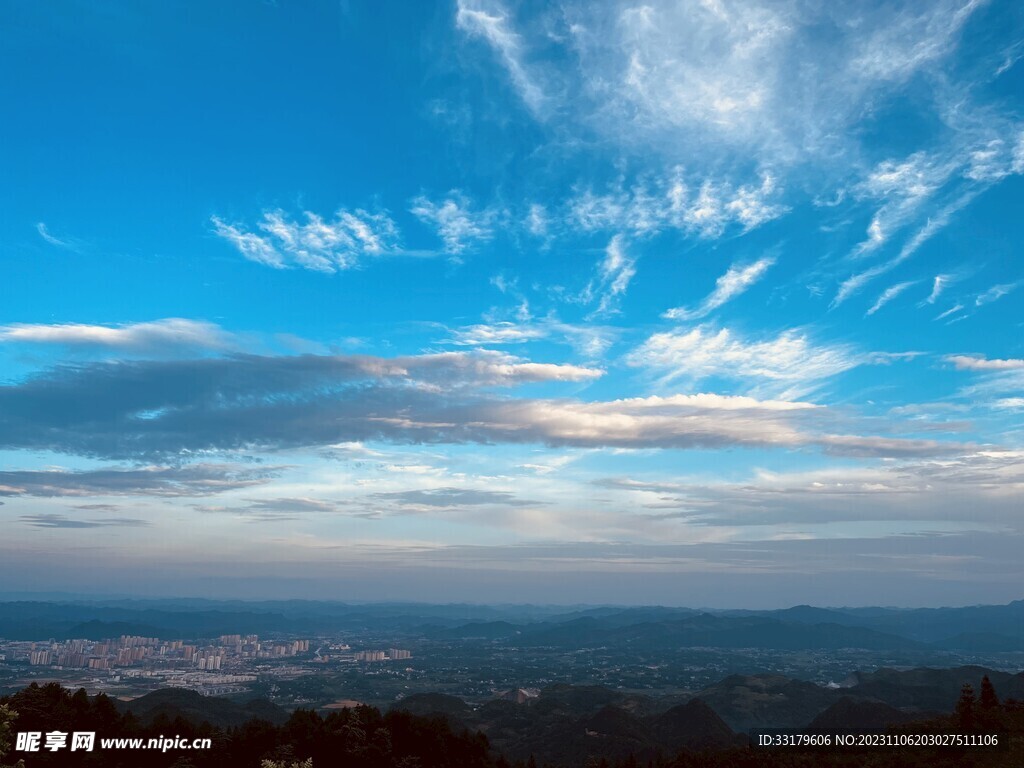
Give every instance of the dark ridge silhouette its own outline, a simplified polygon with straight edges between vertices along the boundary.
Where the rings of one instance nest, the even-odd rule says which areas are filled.
[[[657,742],[674,752],[683,749],[699,751],[705,750],[722,749],[743,744],[747,738],[738,736],[718,714],[701,699],[693,699],[687,703],[674,707],[651,720],[651,731]]]
[[[836,690],[823,688],[812,683],[790,679],[780,675],[733,675],[697,693],[734,731],[746,732],[756,729],[797,728],[807,723],[838,700],[843,694]]]
[[[205,722],[220,728],[236,727],[253,719],[261,719],[279,725],[287,720],[289,713],[264,699],[256,699],[240,704],[225,698],[204,696],[192,690],[172,688],[155,691],[126,702],[115,702],[121,712],[130,712],[142,723],[152,723],[160,714],[172,719],[180,717],[193,722]]]
[[[438,693],[418,693],[407,696],[391,707],[395,710],[403,710],[419,716],[427,716],[438,715],[460,717],[466,715],[470,710],[469,704],[457,697]]]
[[[884,733],[890,726],[903,724],[921,719],[921,715],[904,712],[882,702],[844,697],[821,713],[800,730],[804,732],[825,734],[838,733]]]
[[[949,669],[920,668],[909,670],[880,669],[869,673],[854,672],[850,679],[854,684],[846,693],[878,700],[897,708],[928,712],[948,710],[950,701],[955,701],[965,683],[971,684],[976,690],[980,689],[982,678],[987,675],[1001,695],[1017,699],[1024,699],[1024,673],[1014,674],[991,670],[977,666],[966,666]]]
[[[584,714],[563,709],[568,700],[590,707],[613,692],[596,688],[583,689],[578,697],[564,685],[549,693],[556,705],[545,713],[537,701],[521,704],[496,700],[475,711],[453,697],[422,697],[421,704],[437,703],[480,719],[480,730],[464,729],[442,717],[421,717],[400,708],[384,714],[372,707],[359,706],[325,714],[299,709],[278,724],[254,717],[237,726],[214,727],[209,714],[220,712],[223,705],[259,708],[258,702],[239,705],[213,699],[198,701],[188,692],[172,691],[148,696],[139,712],[120,711],[107,696],[88,697],[83,689],[73,693],[55,683],[30,686],[0,701],[16,713],[19,731],[96,731],[100,736],[145,739],[171,733],[187,738],[211,738],[213,749],[191,752],[124,751],[32,753],[26,768],[224,768],[228,766],[258,766],[265,758],[290,764],[312,758],[314,766],[342,765],[357,768],[528,768],[534,765],[567,768],[796,768],[826,766],[892,768],[917,764],[931,768],[1017,767],[1024,756],[1024,707],[983,678],[977,697],[970,683],[944,709],[948,715],[913,720],[883,703],[841,697],[804,728],[833,734],[861,730],[916,734],[1000,734],[1000,749],[926,748],[887,749],[758,748],[732,732],[705,702],[695,699],[661,713],[644,717],[607,702]],[[785,688],[775,681],[766,681],[765,690]]]

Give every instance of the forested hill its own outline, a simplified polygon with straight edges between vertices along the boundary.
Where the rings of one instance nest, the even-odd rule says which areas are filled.
[[[158,691],[121,707],[104,695],[89,697],[82,689],[74,693],[55,684],[34,685],[0,701],[0,765],[11,765],[21,758],[26,768],[193,768],[260,767],[265,760],[287,768],[311,760],[313,768],[530,768],[546,766],[565,768],[734,768],[873,765],[882,768],[919,765],[931,768],[1019,768],[1024,757],[1024,706],[1011,700],[1001,701],[987,682],[976,697],[971,690],[963,690],[951,714],[916,720],[884,704],[842,698],[801,729],[805,733],[865,732],[998,734],[999,746],[969,748],[760,748],[748,737],[735,734],[707,703],[697,699],[660,713],[645,714],[643,708],[595,689],[559,688],[545,705],[495,702],[494,738],[459,725],[458,718],[466,709],[442,696],[409,701],[410,709],[445,709],[447,713],[421,714],[398,708],[385,713],[366,705],[324,714],[302,709],[288,715],[266,702],[235,703],[201,697],[189,691]],[[210,738],[210,749],[157,751],[121,750],[13,752],[14,732],[95,731],[98,738]],[[499,732],[519,727],[518,740],[511,742]]]

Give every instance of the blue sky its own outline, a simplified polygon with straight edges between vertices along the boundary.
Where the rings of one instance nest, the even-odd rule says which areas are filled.
[[[280,3],[0,3],[0,95],[8,108],[0,127],[0,518],[4,523],[0,576],[11,589],[179,595],[768,606],[800,603],[929,605],[1005,601],[1022,597],[1024,389],[1024,222],[1024,8],[1014,2],[830,3],[708,0],[678,3]]]

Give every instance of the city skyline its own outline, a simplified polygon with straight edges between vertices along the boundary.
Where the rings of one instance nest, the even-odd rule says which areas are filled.
[[[8,592],[541,604],[656,604],[719,607],[996,604],[1021,599],[1024,483],[1024,222],[1024,8],[1007,0],[884,4],[720,2],[532,3],[462,0],[452,3],[237,3],[142,8],[118,3],[10,4],[0,9],[0,92],[12,110],[0,128],[5,166],[0,267],[0,576]]]

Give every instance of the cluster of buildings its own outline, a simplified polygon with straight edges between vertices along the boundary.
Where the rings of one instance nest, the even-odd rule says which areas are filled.
[[[354,661],[373,662],[408,659],[411,659],[411,652],[407,650],[392,648],[386,651],[382,650],[370,650],[357,652],[353,655]]]
[[[346,642],[336,639],[318,641],[312,647],[309,639],[261,638],[254,634],[225,634],[216,638],[195,640],[172,640],[136,635],[100,640],[0,641],[0,666],[8,668],[27,665],[31,668],[21,682],[57,677],[71,685],[81,685],[92,692],[107,692],[113,695],[131,696],[166,687],[191,689],[203,695],[226,695],[247,691],[261,681],[269,683],[272,691],[280,684],[319,672],[323,665],[342,667],[361,664],[375,663],[408,660],[412,658],[411,650],[398,648],[353,650]]]
[[[33,666],[103,670],[135,666],[185,668],[215,672],[230,665],[250,660],[293,658],[309,652],[309,640],[262,640],[256,635],[223,635],[214,642],[202,645],[178,640],[162,640],[158,638],[129,635],[124,635],[117,639],[94,641],[80,639],[61,641],[10,643],[6,649],[10,661],[26,661]]]

